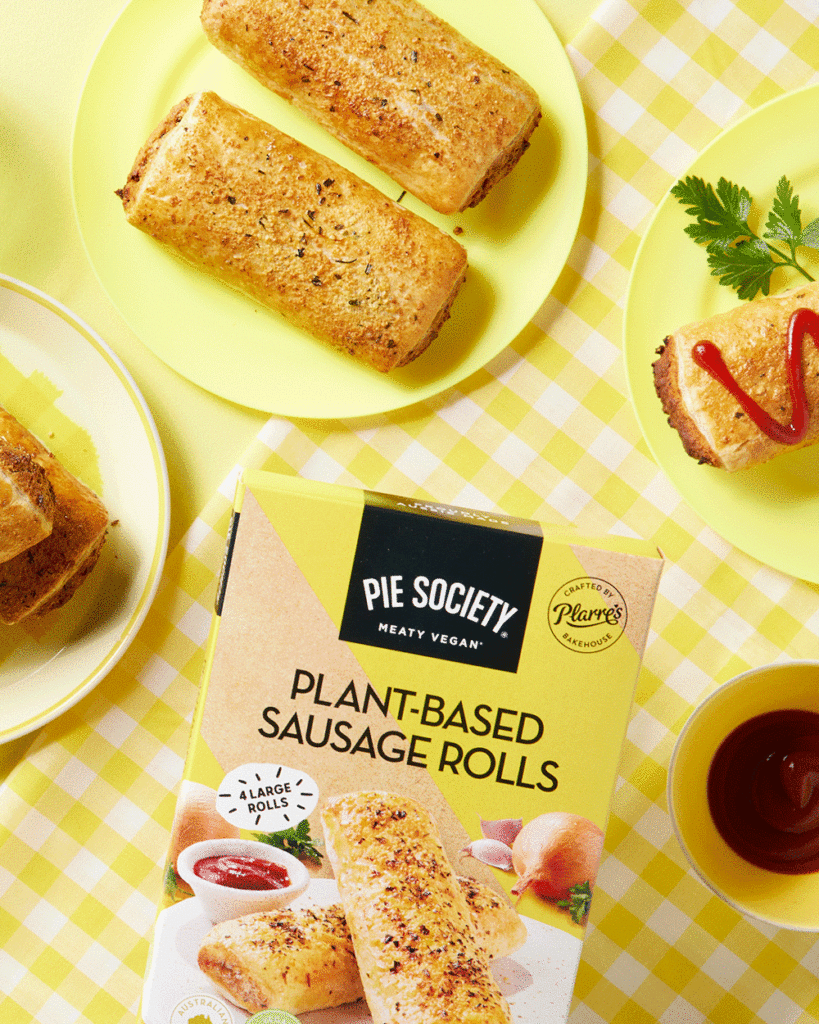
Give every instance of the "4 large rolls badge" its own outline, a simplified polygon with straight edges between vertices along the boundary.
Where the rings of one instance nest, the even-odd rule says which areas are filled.
[[[605,580],[593,577],[579,577],[564,584],[553,595],[549,609],[549,622],[552,633],[563,646],[579,653],[595,653],[611,647],[624,632],[627,619],[627,608],[625,600],[615,586]]]

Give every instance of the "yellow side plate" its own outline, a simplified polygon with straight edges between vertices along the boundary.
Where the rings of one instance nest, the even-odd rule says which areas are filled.
[[[805,580],[819,583],[819,546],[816,541],[816,524],[819,520],[819,445],[783,454],[767,464],[731,474],[698,463],[684,452],[678,435],[667,423],[653,385],[652,365],[664,337],[682,325],[730,308],[740,302],[733,291],[710,275],[705,251],[683,232],[690,219],[676,198],[668,194],[659,206],[635,258],[627,300],[624,342],[626,369],[631,398],[645,439],[654,457],[686,501],[721,537],[768,565]],[[721,135],[694,161],[687,174],[698,176],[715,185],[722,176],[748,189],[755,201],[751,216],[763,221],[772,202],[778,178],[786,174],[799,197],[805,224],[819,215],[819,171],[811,127],[819,111],[819,87],[812,86],[776,99],[752,112]],[[800,283],[804,278],[777,271],[772,280],[772,292]],[[812,274],[819,278],[819,263],[807,259]]]

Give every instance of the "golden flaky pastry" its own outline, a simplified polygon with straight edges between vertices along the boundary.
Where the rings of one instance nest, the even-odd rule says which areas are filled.
[[[109,526],[108,514],[101,500],[84,484],[69,472],[41,442],[4,409],[0,408],[0,436],[7,442],[27,452],[43,469],[54,494],[54,508],[51,532],[46,538],[0,564],[0,622],[13,625],[28,615],[42,614],[60,607],[70,599],[97,563]]]
[[[43,468],[28,451],[0,436],[0,563],[7,561],[47,537],[52,531],[55,501],[54,493]]]
[[[449,863],[436,826],[428,812],[416,801],[396,794],[379,792],[354,792],[330,799],[321,811],[327,849],[339,889],[373,1024],[509,1024],[511,1012],[491,973],[489,961],[474,932],[468,904]]]
[[[202,26],[211,42],[268,88],[285,98],[358,154],[371,161],[404,188],[439,212],[452,213],[474,205],[519,161],[542,114],[537,94],[523,79],[414,0],[312,0],[311,4],[279,0],[205,0],[201,13]]]
[[[779,423],[788,423],[793,411],[787,374],[786,348],[790,317],[800,307],[819,312],[819,282],[737,305],[729,311],[683,327],[666,337],[653,366],[655,386],[671,426],[678,431],[687,454],[703,462],[732,472],[761,463],[795,447],[772,439],[742,410],[734,396],[693,360],[693,347],[702,341],[711,341],[721,352],[724,362],[739,386]],[[802,362],[810,422],[802,447],[819,439],[819,349],[807,332],[802,343]]]
[[[252,1014],[268,1008],[279,1008],[295,1014],[338,1006],[362,998],[364,992],[350,934],[341,904],[333,904],[326,907],[315,906],[254,913],[214,926],[201,943],[198,955],[199,966],[223,994]],[[485,884],[470,878],[458,877],[458,883],[465,896],[478,942],[490,960],[505,956],[517,950],[526,939],[526,929],[519,915],[507,900]]]
[[[193,94],[174,107],[143,146],[120,194],[128,222],[183,255],[186,260],[336,348],[383,372],[414,361],[438,334],[466,274],[466,252],[456,240],[330,160],[211,92]]]

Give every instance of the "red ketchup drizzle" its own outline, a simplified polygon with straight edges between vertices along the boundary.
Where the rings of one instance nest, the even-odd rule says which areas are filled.
[[[709,808],[715,825],[725,841],[739,856],[753,864],[781,874],[804,874],[819,871],[819,713],[792,709],[771,712],[752,718],[733,731],[721,744],[710,767],[707,786]]]
[[[775,420],[752,398],[740,387],[727,367],[717,346],[708,340],[697,343],[692,350],[694,361],[730,392],[745,412],[766,435],[777,442],[788,445],[797,444],[803,440],[808,430],[810,417],[804,383],[804,373],[802,363],[802,343],[805,334],[810,334],[819,349],[819,315],[807,308],[801,308],[794,311],[789,320],[786,350],[786,364],[792,407],[791,421],[782,424]]]
[[[200,859],[195,864],[193,869],[195,874],[202,879],[230,888],[248,890],[268,890],[284,888],[291,883],[285,867],[266,859],[234,855],[218,855]]]

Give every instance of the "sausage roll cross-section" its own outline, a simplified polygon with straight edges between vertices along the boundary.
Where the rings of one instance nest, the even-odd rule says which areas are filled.
[[[52,531],[55,500],[53,490],[42,467],[29,452],[17,445],[12,444],[0,434],[0,563],[7,561],[48,536]]]
[[[686,452],[699,461],[731,472],[766,462],[785,451],[817,442],[819,432],[819,282],[740,304],[725,312],[680,328],[665,338],[653,367],[655,387],[670,424],[679,434]],[[795,384],[788,375],[791,360]]]
[[[453,213],[477,204],[520,159],[541,116],[539,98],[529,83],[414,0],[205,0],[200,17],[210,42],[271,90],[286,99],[354,151],[380,168],[400,185],[439,212]]]
[[[52,528],[46,537],[0,564],[0,622],[11,625],[30,615],[42,614],[59,608],[71,598],[97,563],[106,537],[109,523],[107,510],[98,496],[66,469],[50,451],[10,413],[0,407],[0,439],[25,452],[42,468],[53,495]]]
[[[382,372],[412,362],[438,334],[466,274],[466,250],[454,239],[345,169],[210,91],[190,95],[174,107],[142,147],[120,195],[128,222],[175,250],[190,263],[284,317],[295,325]]]
[[[509,1008],[491,973],[488,959],[474,932],[468,905],[449,863],[436,826],[428,812],[415,801],[396,794],[359,791],[330,799],[321,812],[328,854],[337,881],[373,1024],[507,1024],[511,1019]]]

